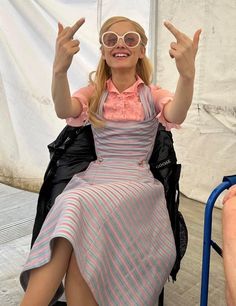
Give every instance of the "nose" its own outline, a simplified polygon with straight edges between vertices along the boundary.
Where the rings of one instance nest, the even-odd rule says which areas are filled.
[[[124,47],[125,44],[123,38],[119,38],[117,42],[117,46],[120,47]]]

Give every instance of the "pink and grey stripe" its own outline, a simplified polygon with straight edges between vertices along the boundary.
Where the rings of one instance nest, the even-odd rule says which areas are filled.
[[[175,260],[175,245],[165,201],[163,186],[153,176],[149,169],[148,162],[158,126],[151,100],[144,97],[141,101],[147,116],[143,122],[108,122],[105,128],[93,128],[96,149],[98,160],[90,164],[87,170],[74,176],[62,194],[58,196],[30,253],[21,276],[21,281],[24,289],[27,285],[30,270],[41,266],[50,261],[52,240],[57,237],[63,237],[69,240],[72,244],[80,271],[91,289],[97,302],[101,306],[123,305],[128,306],[151,306],[158,305],[158,297],[169,275]],[[61,285],[55,296],[53,302],[62,294],[63,287]],[[104,97],[102,103],[106,102]]]

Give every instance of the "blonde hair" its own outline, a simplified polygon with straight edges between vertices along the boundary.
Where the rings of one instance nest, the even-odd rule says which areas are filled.
[[[106,82],[111,76],[111,71],[105,60],[101,56],[99,63],[95,72],[90,73],[89,78],[90,82],[94,87],[94,93],[91,97],[89,101],[89,118],[90,122],[96,126],[100,127],[104,125],[104,122],[96,117],[96,114],[98,110],[99,106],[100,99],[102,94],[106,88]],[[144,29],[136,22],[128,18],[120,16],[115,16],[108,19],[102,26],[100,30],[99,37],[99,41],[101,44],[101,37],[104,32],[108,31],[111,26],[119,22],[128,22],[132,24],[137,32],[140,34],[142,45],[146,46],[148,40],[145,33]],[[151,83],[152,75],[152,67],[150,61],[145,54],[144,58],[138,60],[136,67],[136,73],[144,82],[147,86]],[[92,74],[94,76],[92,79]]]

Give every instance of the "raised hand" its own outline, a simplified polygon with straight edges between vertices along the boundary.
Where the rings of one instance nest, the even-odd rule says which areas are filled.
[[[70,66],[74,55],[80,50],[80,42],[78,39],[74,39],[73,37],[74,35],[83,24],[86,20],[84,18],[80,18],[72,27],[66,27],[64,28],[62,24],[58,22],[58,35],[56,41],[56,48],[53,69],[55,73],[66,73]]]
[[[176,28],[169,22],[165,20],[164,24],[169,31],[173,34],[176,39],[176,42],[171,42],[170,47],[169,53],[171,57],[175,59],[177,69],[181,77],[189,79],[194,78],[195,72],[195,58],[197,53],[200,35],[201,33],[201,29],[197,30],[194,35],[192,40],[185,34],[181,32]]]

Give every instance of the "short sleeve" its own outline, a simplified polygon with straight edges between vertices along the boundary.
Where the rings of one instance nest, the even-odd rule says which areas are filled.
[[[157,118],[160,123],[168,130],[169,130],[172,128],[180,128],[180,125],[173,123],[167,121],[164,116],[164,109],[165,105],[166,105],[173,100],[173,98],[174,94],[167,90],[157,86],[151,85],[151,89],[152,95],[154,99],[155,107],[157,114],[156,118]]]
[[[73,118],[75,117],[70,117],[66,119],[66,123],[71,126],[80,126],[84,124],[84,123],[88,118],[88,103],[89,99],[93,93],[94,88],[92,85],[88,85],[88,86],[82,88],[73,93],[72,98],[75,98],[79,100],[82,105],[83,108],[81,113],[80,116]]]

